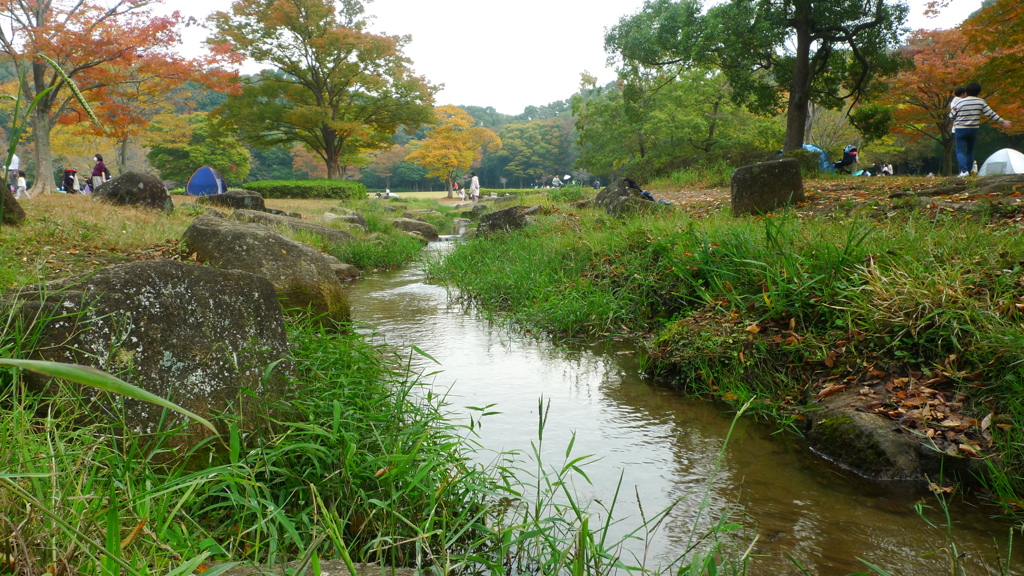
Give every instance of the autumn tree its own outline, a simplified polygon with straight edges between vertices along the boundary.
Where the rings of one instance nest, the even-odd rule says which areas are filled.
[[[1024,100],[1024,4],[1017,0],[990,0],[983,3],[982,8],[965,21],[961,27],[972,50],[979,51],[989,57],[977,72],[978,78],[986,87],[999,85],[999,94],[1005,100]]]
[[[50,137],[53,126],[61,117],[77,119],[72,91],[62,75],[38,55],[46,55],[55,62],[89,99],[101,106],[107,103],[97,93],[126,82],[128,69],[176,69],[183,59],[172,50],[179,44],[178,26],[181,18],[177,12],[169,16],[156,16],[149,10],[156,0],[115,0],[105,3],[86,0],[28,0],[16,2],[5,2],[0,10],[6,23],[0,30],[0,49],[28,79],[23,89],[29,99],[42,95],[31,119],[37,175],[32,191],[40,193],[56,190]],[[121,130],[120,118],[109,117],[106,125]]]
[[[428,129],[427,138],[410,143],[411,152],[405,160],[427,168],[427,177],[437,177],[445,183],[449,199],[453,196],[453,183],[457,174],[467,170],[487,152],[495,152],[501,149],[502,141],[494,132],[486,128],[474,125],[474,118],[457,106],[447,105],[436,109],[436,123]]]
[[[83,111],[73,106],[75,112],[64,115],[59,122],[70,125],[74,132],[99,135],[104,134],[115,141],[115,164],[127,169],[128,146],[147,130],[151,119],[160,114],[170,113],[176,109],[194,110],[188,103],[192,93],[185,85],[228,91],[234,90],[235,74],[213,64],[217,60],[226,64],[240,59],[223,52],[224,58],[208,59],[202,65],[193,60],[141,58],[136,54],[128,54],[123,58],[98,69],[95,74],[105,79],[93,92],[91,109],[99,118],[103,129],[88,120]]]
[[[658,73],[673,73],[680,68],[704,67],[721,69],[730,82],[734,102],[746,104],[755,113],[773,114],[786,102],[787,118],[784,150],[801,149],[810,101],[831,108],[838,108],[846,101],[856,102],[870,89],[875,78],[897,72],[900,62],[892,55],[909,8],[900,0],[787,0],[783,1],[733,0],[713,6],[703,14],[700,0],[648,0],[638,14],[624,18],[606,35],[606,49],[620,59],[620,77],[629,82]]]
[[[230,12],[217,12],[210,18],[218,30],[212,42],[229,42],[238,53],[273,68],[245,80],[242,93],[229,97],[221,109],[226,119],[237,125],[248,143],[260,147],[297,143],[321,158],[331,179],[344,177],[344,167],[365,151],[388,147],[397,128],[402,125],[412,129],[430,121],[435,87],[413,72],[410,61],[401,52],[409,37],[375,35],[366,31],[362,5],[356,0],[235,0]]]
[[[157,116],[147,133],[144,142],[149,148],[147,155],[149,162],[159,173],[162,178],[175,181],[184,184],[195,170],[203,166],[212,166],[230,183],[241,183],[250,171],[250,157],[248,152],[236,139],[225,133],[204,113],[195,113],[190,115],[178,115],[168,114]]]
[[[915,31],[902,50],[905,56],[913,61],[914,66],[901,72],[890,82],[888,91],[878,99],[880,103],[890,106],[895,117],[895,131],[906,135],[912,141],[926,139],[937,143],[943,150],[943,174],[951,174],[955,149],[949,114],[953,88],[964,85],[972,78],[975,71],[985,63],[987,57],[975,53],[966,41],[963,32],[957,28],[947,30]]]

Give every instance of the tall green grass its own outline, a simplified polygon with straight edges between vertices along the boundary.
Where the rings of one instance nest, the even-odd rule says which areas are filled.
[[[428,271],[456,295],[531,331],[594,337],[627,332],[643,340],[651,369],[673,374],[693,391],[741,403],[754,397],[799,400],[809,398],[812,369],[840,375],[867,362],[950,376],[950,394],[964,395],[967,415],[980,419],[993,410],[1009,423],[1024,419],[1024,363],[1020,355],[1024,337],[1024,238],[976,219],[937,219],[911,212],[874,210],[836,218],[800,219],[790,214],[736,219],[720,213],[699,221],[680,213],[612,220],[594,211],[559,212],[520,232],[467,242]],[[1000,484],[1024,488],[1024,479],[1017,471],[1024,462],[1024,434],[1014,426],[994,433],[1003,455],[999,469],[1011,478]],[[757,407],[787,425],[792,414],[761,402]]]
[[[560,465],[541,460],[547,409],[541,411],[537,440],[530,455],[503,453],[491,467],[473,463],[474,427],[490,408],[483,408],[467,425],[447,419],[444,401],[409,376],[410,357],[370,344],[356,335],[321,331],[315,324],[293,327],[291,337],[298,369],[293,395],[264,410],[263,435],[245,434],[229,414],[220,417],[225,436],[196,447],[186,454],[174,454],[168,441],[182,431],[165,427],[143,436],[125,432],[124,422],[79,423],[83,408],[69,387],[55,386],[47,396],[29,394],[11,372],[4,372],[0,421],[0,574],[184,574],[203,569],[214,575],[240,561],[273,565],[298,559],[312,566],[327,558],[429,569],[442,574],[517,573],[584,575],[659,573],[672,567],[649,567],[624,552],[624,545],[653,533],[667,510],[646,520],[624,538],[610,538],[617,496],[596,508],[582,501],[569,487],[586,479],[587,456],[574,456],[571,442]],[[697,536],[675,564],[694,574],[742,574],[746,562],[732,540],[736,524],[724,521]]]
[[[650,187],[659,190],[682,187],[728,187],[731,182],[731,176],[735,168],[724,160],[716,162],[692,166],[678,170],[665,177],[655,179],[650,182]]]

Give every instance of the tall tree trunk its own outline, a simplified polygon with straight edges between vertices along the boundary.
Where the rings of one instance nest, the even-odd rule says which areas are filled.
[[[812,134],[816,117],[817,107],[814,103],[808,103],[808,110],[804,132],[803,138],[803,142],[808,143],[813,143]]]
[[[129,141],[128,137],[124,137],[119,140],[115,149],[115,163],[121,173],[128,170],[128,149]]]
[[[798,4],[794,25],[796,32],[797,44],[790,90],[787,114],[787,125],[784,143],[784,151],[802,149],[804,134],[808,113],[808,97],[812,80],[810,70],[810,54],[811,44],[809,7],[803,4]]]
[[[54,171],[50,138],[51,129],[50,112],[52,104],[49,94],[42,98],[33,111],[32,118],[33,137],[35,144],[36,170],[33,186],[31,190],[32,194],[43,194],[56,191],[56,185],[53,175]],[[49,64],[43,63],[32,63],[34,95],[40,93],[46,89],[46,72]]]
[[[950,136],[944,136],[942,140],[943,150],[943,158],[942,175],[947,176],[955,174],[952,167],[958,166],[958,162],[956,158],[955,139]]]

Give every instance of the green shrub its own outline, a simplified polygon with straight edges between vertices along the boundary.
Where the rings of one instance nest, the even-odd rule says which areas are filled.
[[[311,199],[316,198],[351,199],[366,198],[366,189],[363,184],[355,181],[333,180],[264,180],[244,184],[243,188],[260,194],[265,198]]]
[[[547,195],[551,200],[571,202],[583,199],[586,195],[582,186],[578,185],[568,185],[563,187],[547,190]]]

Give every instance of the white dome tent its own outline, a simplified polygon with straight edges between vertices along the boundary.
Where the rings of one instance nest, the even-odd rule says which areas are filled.
[[[984,163],[978,171],[978,176],[984,176],[1002,174],[1024,174],[1024,154],[1013,149],[1008,148],[1004,148],[992,154]]]

